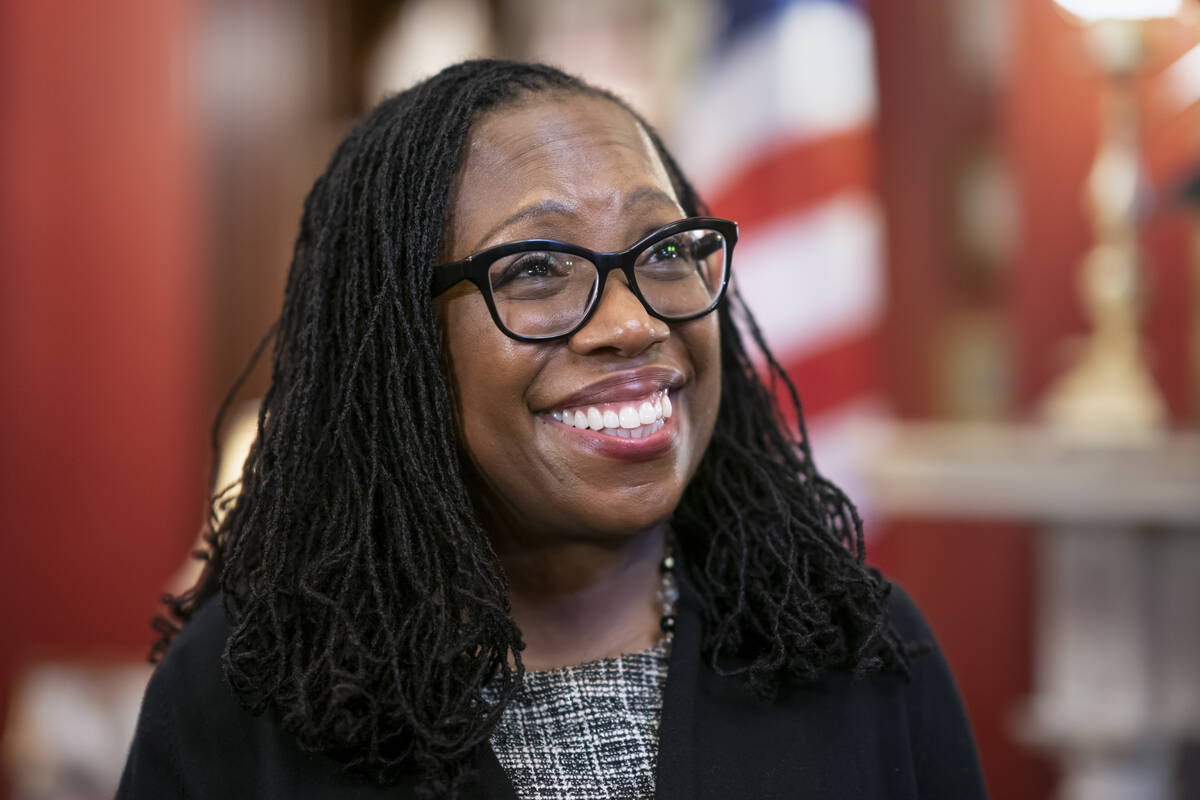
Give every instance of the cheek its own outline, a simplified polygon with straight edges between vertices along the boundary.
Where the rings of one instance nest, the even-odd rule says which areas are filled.
[[[496,353],[502,343],[494,342],[483,323],[491,324],[481,298],[467,295],[453,298],[446,306],[443,321],[449,374],[459,428],[463,430],[465,421],[474,419],[487,408],[483,401],[482,387],[488,382],[504,380],[503,353]]]
[[[457,422],[465,449],[475,464],[486,469],[505,451],[503,444],[507,435],[529,420],[525,402],[525,394],[537,371],[539,359],[534,346],[517,342],[502,334],[492,321],[482,297],[476,292],[449,300],[442,315],[452,393],[455,401]]]

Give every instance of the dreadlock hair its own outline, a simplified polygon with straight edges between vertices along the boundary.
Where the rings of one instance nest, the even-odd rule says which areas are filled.
[[[461,62],[380,104],[343,141],[306,199],[275,339],[272,375],[236,501],[207,537],[206,572],[191,590],[165,600],[175,619],[159,618],[157,655],[206,599],[221,591],[230,627],[223,668],[244,705],[255,714],[270,710],[299,744],[387,784],[415,767],[430,795],[454,794],[462,786],[470,754],[483,744],[520,683],[522,639],[510,615],[506,579],[469,498],[430,293],[432,269],[440,253],[450,193],[472,126],[483,115],[544,91],[605,97],[633,114],[651,136],[687,215],[703,214],[705,208],[654,130],[618,98],[548,66],[493,60]],[[861,521],[849,499],[814,468],[797,394],[735,291],[719,309],[722,395],[712,440],[671,521],[682,569],[700,604],[703,654],[723,674],[740,674],[765,693],[784,679],[811,680],[831,669],[908,671],[905,653],[884,619],[887,584],[865,563]],[[764,357],[769,386],[760,378],[739,334],[740,323]],[[793,433],[774,402],[782,390],[799,423]]]

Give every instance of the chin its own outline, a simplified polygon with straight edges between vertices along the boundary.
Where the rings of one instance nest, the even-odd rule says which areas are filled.
[[[681,493],[671,492],[666,496],[642,499],[624,498],[614,499],[610,496],[604,500],[604,513],[589,516],[587,520],[578,520],[575,524],[577,530],[590,530],[599,535],[608,536],[618,536],[631,535],[669,522],[681,497]]]

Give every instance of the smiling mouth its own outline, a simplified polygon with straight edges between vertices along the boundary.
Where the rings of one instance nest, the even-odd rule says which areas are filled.
[[[561,424],[580,429],[589,429],[601,434],[618,438],[640,439],[652,435],[664,426],[673,413],[672,403],[668,391],[664,389],[638,399],[580,407],[563,408],[552,412],[551,416]]]

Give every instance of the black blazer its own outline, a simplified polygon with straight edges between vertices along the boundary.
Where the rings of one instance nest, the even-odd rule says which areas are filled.
[[[700,620],[686,592],[681,599],[664,698],[656,782],[658,798],[731,800],[735,798],[951,798],[965,800],[985,797],[976,751],[960,700],[946,664],[919,612],[901,589],[893,587],[888,608],[891,621],[904,639],[921,650],[913,659],[911,681],[893,674],[875,674],[854,683],[847,674],[833,674],[815,684],[785,688],[771,704],[755,700],[738,679],[721,677],[700,657]],[[244,711],[224,678],[220,661],[228,630],[220,597],[207,603],[180,634],[150,680],[116,800],[268,798],[362,800],[415,797],[416,777],[382,788],[348,774],[326,757],[301,751],[278,726],[270,712],[257,718]],[[482,748],[476,758],[478,778],[471,797],[516,800],[513,789],[490,748]]]

